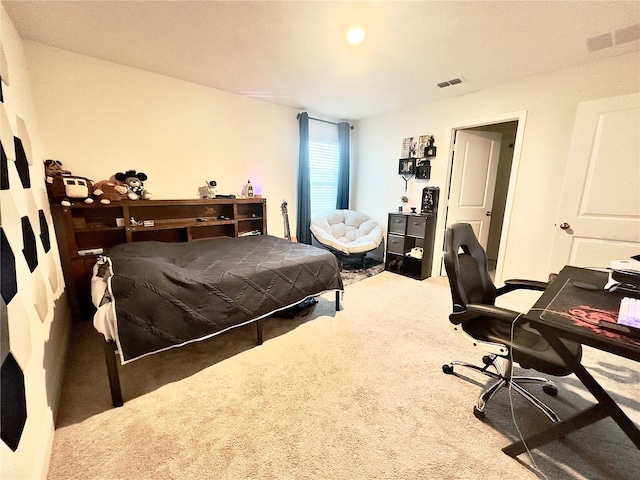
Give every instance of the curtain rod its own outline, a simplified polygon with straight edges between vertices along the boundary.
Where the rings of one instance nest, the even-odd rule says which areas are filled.
[[[335,125],[339,125],[339,123],[334,122],[322,119],[311,117],[309,115],[308,119],[313,120],[321,122]],[[344,122],[348,124],[350,129],[353,130],[354,128],[355,127],[347,122]],[[297,114],[297,119],[299,119],[301,114]]]

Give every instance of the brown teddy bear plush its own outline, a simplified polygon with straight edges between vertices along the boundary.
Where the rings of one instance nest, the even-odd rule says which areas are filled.
[[[121,182],[115,179],[114,175],[108,180],[103,180],[94,184],[94,196],[98,196],[101,204],[108,204],[112,201],[116,201],[127,200],[128,198],[127,194],[128,190],[127,186]]]
[[[95,201],[91,198],[93,191],[93,183],[89,178],[72,175],[69,171],[62,168],[62,163],[55,160],[45,160],[45,168],[47,191],[50,198],[59,202],[64,206],[70,206],[73,199],[81,200],[85,203],[90,204]]]

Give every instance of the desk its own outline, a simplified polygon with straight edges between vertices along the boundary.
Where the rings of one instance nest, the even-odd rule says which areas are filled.
[[[618,291],[610,293],[603,290],[586,290],[575,286],[574,282],[582,282],[603,287],[608,279],[607,273],[573,267],[565,267],[550,284],[540,298],[525,317],[545,338],[598,402],[568,419],[553,424],[545,430],[524,440],[529,450],[552,441],[609,416],[616,422],[640,451],[640,430],[628,417],[579,361],[578,362],[560,340],[567,339],[640,362],[640,339],[621,333],[614,332],[599,327],[598,322],[604,318],[617,318],[620,301],[624,296],[632,296],[629,291]],[[522,441],[518,441],[502,449],[504,453],[514,457],[527,451]]]

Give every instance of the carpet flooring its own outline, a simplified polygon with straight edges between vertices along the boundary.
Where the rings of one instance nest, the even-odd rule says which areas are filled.
[[[322,295],[307,316],[291,319],[270,318],[264,321],[264,345],[255,347],[255,326],[242,327],[215,338],[138,360],[119,369],[125,403],[120,409],[111,407],[101,340],[88,321],[75,325],[48,476],[49,480],[90,479],[408,479],[636,479],[640,470],[640,453],[611,419],[606,419],[515,459],[503,454],[500,449],[518,438],[518,429],[526,436],[549,425],[547,417],[520,397],[502,390],[489,402],[484,420],[475,419],[472,408],[480,392],[491,381],[481,374],[460,369],[455,375],[444,375],[442,365],[453,359],[479,362],[481,354],[455,336],[449,328],[450,296],[446,278],[417,281],[385,271],[347,286],[340,311],[334,312],[334,294]],[[592,349],[585,349],[584,363],[636,424],[640,421],[639,369],[637,363]],[[560,394],[549,398],[537,387],[530,388],[564,418],[592,403],[592,398],[574,375],[555,379]]]

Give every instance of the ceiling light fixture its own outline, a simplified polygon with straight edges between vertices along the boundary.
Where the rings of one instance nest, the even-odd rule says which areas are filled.
[[[350,28],[347,33],[347,40],[351,45],[356,46],[360,44],[364,41],[366,35],[363,26],[357,25]]]

